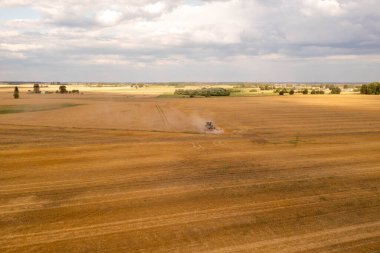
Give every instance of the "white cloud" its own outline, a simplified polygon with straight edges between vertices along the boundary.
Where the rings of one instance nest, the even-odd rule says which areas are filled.
[[[95,57],[90,57],[89,59],[85,59],[85,62],[87,62],[91,64],[102,65],[124,65],[131,64],[131,62],[118,55],[98,55]]]
[[[97,16],[97,19],[101,24],[106,25],[114,25],[119,21],[121,20],[123,14],[122,13],[118,11],[112,10],[107,9],[107,10],[99,12]]]
[[[345,11],[342,5],[336,0],[304,0],[303,3],[304,7],[302,8],[302,12],[306,15],[324,15],[337,16],[342,15]]]
[[[28,0],[1,0],[0,3],[0,8],[5,7],[12,7],[16,6],[25,5],[31,2]]]
[[[154,14],[162,13],[164,11],[165,7],[165,3],[161,2],[156,2],[156,3],[145,5],[143,8],[143,10],[149,13]]]
[[[17,52],[33,50],[42,48],[42,45],[30,44],[14,44],[4,43],[0,43],[0,49],[1,49],[13,52]]]

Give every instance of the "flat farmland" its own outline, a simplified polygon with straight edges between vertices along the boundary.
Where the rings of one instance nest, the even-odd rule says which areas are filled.
[[[375,96],[349,95],[325,95],[212,98],[163,98],[130,96],[110,92],[102,94],[66,95],[21,94],[20,100],[14,100],[9,93],[0,93],[0,252],[309,252],[380,252],[380,98]],[[213,121],[217,127],[224,131],[220,134],[206,134],[202,131],[205,121]]]

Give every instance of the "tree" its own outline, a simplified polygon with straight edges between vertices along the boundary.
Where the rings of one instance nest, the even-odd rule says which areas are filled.
[[[361,94],[368,94],[368,89],[367,84],[366,86],[365,84],[361,86],[360,91]]]
[[[68,93],[68,92],[65,85],[61,85],[59,88],[59,91],[61,94]]]
[[[290,95],[294,95],[295,92],[294,89],[291,89],[289,93]]]
[[[285,92],[283,91],[285,90],[281,90],[279,93],[279,95],[283,96]]]
[[[380,83],[378,82],[374,82],[372,83],[371,83],[364,85],[361,86],[360,91],[361,94],[375,95],[379,95],[380,93]]]
[[[15,99],[18,99],[19,97],[19,90],[17,86],[16,86],[14,90],[14,91],[13,95]]]
[[[305,89],[301,92],[306,95],[307,94],[309,93],[308,89]]]
[[[338,87],[334,87],[332,88],[331,89],[331,94],[340,94],[341,93],[341,89]]]
[[[39,84],[34,84],[33,89],[35,94],[36,93],[41,93]]]

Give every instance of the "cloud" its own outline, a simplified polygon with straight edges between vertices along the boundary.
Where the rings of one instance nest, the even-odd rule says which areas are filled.
[[[342,15],[345,11],[342,4],[336,0],[305,0],[303,3],[303,7],[301,11],[306,15],[308,16],[313,15],[321,15],[338,16]]]
[[[103,11],[98,12],[97,19],[99,22],[100,23],[104,25],[114,25],[119,21],[121,20],[123,14],[121,12],[113,10],[107,9]]]
[[[30,1],[26,0],[3,0],[1,1],[0,2],[0,8],[8,7],[12,7],[26,5],[30,3]]]
[[[145,11],[149,13],[154,14],[162,13],[165,9],[165,3],[163,2],[154,2],[156,3],[149,4],[144,6],[143,9]]]
[[[380,2],[373,0],[296,0],[292,1],[276,0],[211,0],[207,1],[189,0],[120,0],[106,1],[84,0],[79,2],[74,0],[58,1],[36,0],[2,0],[0,4],[0,11],[14,12],[18,18],[8,18],[0,23],[0,68],[5,69],[0,79],[12,79],[19,78],[8,73],[14,73],[13,69],[33,71],[43,77],[61,79],[69,76],[74,80],[87,80],[89,75],[79,74],[102,67],[118,80],[124,80],[132,77],[142,81],[147,77],[164,79],[159,73],[168,74],[167,80],[178,78],[182,75],[182,80],[217,80],[230,79],[234,80],[279,79],[291,78],[297,81],[308,77],[298,73],[312,73],[306,67],[321,66],[320,62],[325,61],[327,66],[342,69],[365,64],[379,65],[380,45]],[[356,80],[376,77],[371,67],[361,73],[356,72]],[[22,6],[39,14],[32,17],[18,10],[17,6]],[[91,80],[102,78],[99,71],[94,71]],[[64,73],[56,70],[63,68],[70,73]],[[331,79],[330,69],[325,69]],[[337,72],[335,79],[341,79]],[[315,77],[310,74],[309,80]],[[26,16],[20,19],[21,14]]]

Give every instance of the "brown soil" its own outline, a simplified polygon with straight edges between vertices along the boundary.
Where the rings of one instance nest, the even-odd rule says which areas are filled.
[[[339,95],[278,97],[170,99],[130,97],[114,94],[61,95],[23,94],[19,100],[12,99],[10,94],[1,93],[0,108],[45,108],[41,110],[24,110],[0,115],[0,252],[311,252],[380,252],[380,97],[355,95],[351,96]],[[212,121],[225,132],[218,135],[201,133],[205,121]]]

